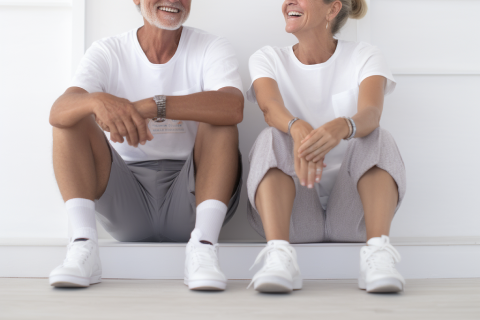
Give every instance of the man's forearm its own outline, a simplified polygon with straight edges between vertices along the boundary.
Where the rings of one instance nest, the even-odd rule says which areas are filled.
[[[207,91],[184,96],[167,96],[166,113],[166,118],[168,119],[197,121],[207,123],[214,125],[235,125],[241,122],[243,118],[243,96],[228,92],[214,91]],[[157,107],[152,97],[134,103],[142,116],[146,118],[155,118],[157,115]]]
[[[49,121],[52,126],[61,128],[65,128],[73,126],[87,116],[92,114],[94,100],[90,93],[85,93],[69,92],[71,93],[66,93],[58,98],[53,105],[51,109]]]

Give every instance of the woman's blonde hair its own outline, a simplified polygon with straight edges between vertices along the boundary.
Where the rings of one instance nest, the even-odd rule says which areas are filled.
[[[342,8],[332,23],[331,33],[334,35],[340,31],[342,27],[346,24],[348,18],[355,19],[359,19],[363,18],[366,14],[368,8],[365,0],[339,0],[342,4]],[[323,0],[325,4],[329,4],[337,0]]]

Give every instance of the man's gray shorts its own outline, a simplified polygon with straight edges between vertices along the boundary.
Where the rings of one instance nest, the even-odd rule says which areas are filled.
[[[95,200],[99,221],[107,231],[117,240],[128,242],[187,242],[195,225],[196,213],[194,156],[193,149],[187,160],[162,160],[135,162],[131,161],[125,162],[107,140],[112,155],[112,163],[110,175],[106,190],[100,199]],[[238,206],[242,183],[242,168],[241,155],[239,151],[239,180],[229,204],[224,224],[232,218]]]

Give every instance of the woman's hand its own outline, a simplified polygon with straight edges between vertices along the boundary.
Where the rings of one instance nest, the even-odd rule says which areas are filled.
[[[311,161],[315,163],[325,158],[326,154],[340,143],[341,140],[349,134],[349,128],[347,122],[342,118],[337,118],[312,131],[300,141],[301,145],[298,150],[298,157],[307,161]]]
[[[301,141],[305,139],[313,130],[310,124],[302,120],[298,120],[291,126],[291,132],[294,142],[294,157],[295,171],[299,179],[302,186],[306,186],[313,189],[314,183],[319,183],[323,172],[323,169],[326,165],[323,164],[323,158],[316,162],[308,161],[304,158],[300,158],[298,155],[298,151],[301,145]]]

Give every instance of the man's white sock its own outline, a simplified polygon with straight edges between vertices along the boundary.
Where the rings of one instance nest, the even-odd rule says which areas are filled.
[[[195,227],[194,231],[198,229],[201,233],[201,238],[198,240],[203,240],[211,242],[212,244],[216,244],[218,241],[219,234],[225,218],[228,208],[223,202],[216,200],[206,200],[199,204],[196,209],[196,220]]]
[[[98,241],[97,236],[96,224],[95,215],[95,203],[91,200],[79,198],[75,198],[67,201],[65,203],[67,211],[69,222],[72,228],[72,240],[83,238],[90,239],[96,242]]]

